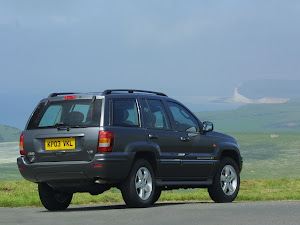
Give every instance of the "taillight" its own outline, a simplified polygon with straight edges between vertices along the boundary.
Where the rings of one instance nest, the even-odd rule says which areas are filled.
[[[76,96],[74,95],[70,95],[72,96],[65,96],[64,99],[67,100],[72,99],[76,99]]]
[[[99,134],[98,148],[98,152],[111,152],[113,148],[114,142],[114,133],[109,131],[100,131]]]
[[[24,145],[24,135],[20,135],[20,141],[19,145],[20,149],[20,154],[21,156],[25,156],[26,152],[25,154]]]

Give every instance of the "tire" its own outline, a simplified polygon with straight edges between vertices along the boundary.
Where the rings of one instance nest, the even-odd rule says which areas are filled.
[[[159,199],[162,192],[162,188],[158,187],[156,187],[154,192],[153,201],[152,199],[152,204],[155,204],[158,200]]]
[[[38,185],[39,195],[40,199],[44,207],[50,211],[55,211],[64,210],[69,206],[73,196],[73,193],[65,193],[53,190],[50,186],[45,183],[41,183]]]
[[[220,203],[231,202],[235,200],[239,191],[240,183],[240,172],[238,167],[236,163],[233,159],[227,157],[222,160],[221,161],[213,179],[213,183],[208,189],[209,194],[212,200],[218,203]]]
[[[127,179],[122,185],[121,190],[122,195],[125,202],[128,207],[133,207],[138,208],[147,207],[151,205],[153,201],[155,190],[155,182],[153,170],[149,162],[143,159],[137,159],[134,163]]]

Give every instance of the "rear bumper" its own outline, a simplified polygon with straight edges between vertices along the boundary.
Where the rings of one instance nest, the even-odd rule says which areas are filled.
[[[127,176],[131,168],[132,163],[134,155],[130,154],[118,153],[109,153],[105,154],[96,154],[92,161],[85,161],[51,162],[30,163],[26,157],[20,157],[16,160],[21,174],[26,180],[33,182],[43,182],[60,181],[60,180],[65,182],[69,180],[93,180],[102,179],[107,181],[116,182],[124,180]],[[93,166],[97,163],[98,167]]]

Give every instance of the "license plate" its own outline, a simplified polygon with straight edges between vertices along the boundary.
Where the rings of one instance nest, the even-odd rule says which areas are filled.
[[[75,138],[58,138],[54,139],[45,139],[45,150],[62,150],[75,149]]]

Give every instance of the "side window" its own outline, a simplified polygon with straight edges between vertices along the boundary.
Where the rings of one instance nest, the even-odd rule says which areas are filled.
[[[167,114],[161,101],[159,100],[147,100],[148,104],[150,108],[152,121],[152,127],[158,129],[171,129],[170,124],[168,119]]]
[[[180,105],[176,103],[170,102],[168,102],[168,105],[173,116],[176,124],[176,130],[180,131],[195,132],[199,132],[200,130],[199,125],[195,117],[191,114],[183,107]]]
[[[153,128],[152,118],[151,117],[151,113],[147,103],[145,99],[142,99],[141,102],[143,116],[144,126],[147,128]]]
[[[139,118],[138,113],[136,100],[134,99],[114,99],[113,102],[113,125],[116,126],[139,126]]]

